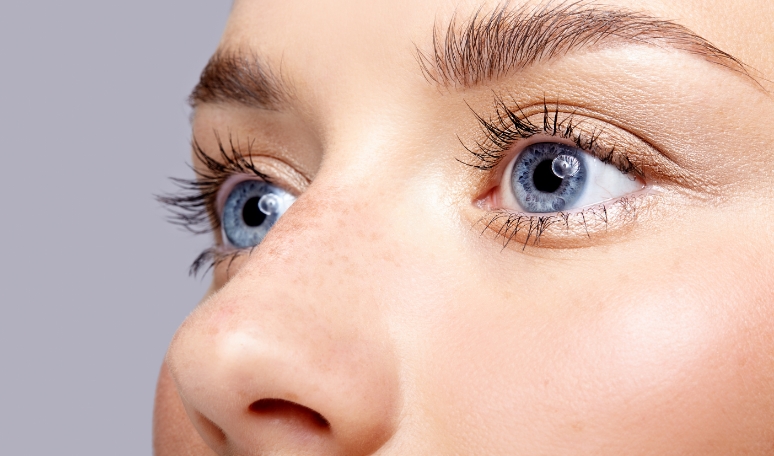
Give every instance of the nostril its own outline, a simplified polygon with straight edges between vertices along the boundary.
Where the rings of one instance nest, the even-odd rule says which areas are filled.
[[[252,413],[265,418],[280,419],[305,424],[321,431],[330,431],[330,422],[319,413],[309,408],[293,402],[281,399],[261,399],[251,404],[249,408]]]

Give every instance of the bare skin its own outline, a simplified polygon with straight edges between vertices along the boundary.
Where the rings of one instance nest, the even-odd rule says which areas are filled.
[[[622,28],[604,38],[483,75],[468,68],[453,79],[433,58],[433,26],[442,39],[454,14],[459,32],[479,8],[486,19],[500,4],[435,0],[293,1],[237,0],[220,46],[221,55],[262,66],[277,93],[261,96],[198,92],[192,132],[203,153],[223,162],[217,148],[251,157],[256,170],[297,199],[255,248],[220,250],[210,291],[176,333],[160,375],[154,422],[156,455],[541,455],[774,455],[774,83],[774,3],[767,1],[614,1],[579,5],[578,11],[643,13],[649,28],[665,17],[680,27],[628,37]],[[557,133],[557,124],[599,141],[583,153],[616,150],[609,166],[631,165],[619,187],[638,189],[581,207],[536,215],[517,206],[510,173],[521,153],[533,144],[589,145],[573,136]],[[492,120],[497,115],[497,102],[540,130],[510,142],[489,170],[470,152],[488,139],[476,117]],[[524,20],[534,19],[534,11],[517,0],[504,9]],[[221,185],[215,206],[218,217],[229,194]],[[213,242],[222,247],[228,242],[217,225]],[[201,155],[195,155],[197,169],[206,169]]]

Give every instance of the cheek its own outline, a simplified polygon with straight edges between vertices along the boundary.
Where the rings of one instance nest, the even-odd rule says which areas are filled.
[[[742,448],[764,454],[774,448],[774,332],[774,308],[770,291],[774,285],[768,274],[750,275],[749,260],[695,258],[668,274],[657,270],[631,284],[616,287],[591,279],[586,285],[589,291],[567,292],[565,299],[547,294],[537,278],[505,303],[501,296],[464,296],[476,305],[460,306],[442,316],[445,326],[430,331],[434,353],[428,353],[422,384],[445,386],[427,390],[433,416],[429,421],[445,427],[441,432],[465,442],[490,442],[489,452],[507,454],[507,448],[523,447],[525,454],[575,452],[580,448],[594,454],[729,454]]]

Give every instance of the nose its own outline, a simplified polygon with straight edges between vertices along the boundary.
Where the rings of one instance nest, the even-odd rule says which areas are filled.
[[[221,455],[287,454],[368,455],[380,448],[393,434],[399,406],[399,393],[396,359],[378,303],[364,284],[376,283],[362,276],[369,274],[366,258],[357,259],[357,229],[346,233],[349,215],[339,210],[325,211],[326,206],[341,208],[334,199],[316,200],[311,191],[299,198],[266,238],[244,261],[236,275],[192,313],[175,335],[166,358],[189,417],[208,445]],[[314,220],[314,224],[300,224],[293,220]]]

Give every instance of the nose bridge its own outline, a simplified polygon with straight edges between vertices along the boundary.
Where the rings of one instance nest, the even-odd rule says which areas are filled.
[[[298,200],[250,256],[237,275],[199,307],[180,328],[170,348],[168,362],[191,419],[211,446],[242,455],[289,448],[308,454],[370,454],[391,436],[399,405],[399,397],[396,359],[376,295],[364,288],[371,270],[359,249],[368,234],[356,220],[364,220],[367,206],[346,200],[346,190],[312,189]]]

